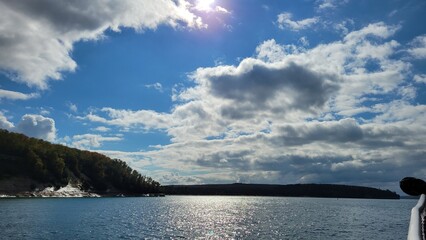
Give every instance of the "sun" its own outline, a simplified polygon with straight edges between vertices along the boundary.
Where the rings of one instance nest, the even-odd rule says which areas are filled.
[[[200,11],[204,11],[208,12],[212,10],[212,5],[214,4],[215,0],[197,0],[195,8]]]

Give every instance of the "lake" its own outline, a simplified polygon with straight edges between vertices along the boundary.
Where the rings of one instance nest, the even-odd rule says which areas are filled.
[[[1,239],[406,239],[411,208],[416,204],[416,200],[385,200],[351,199],[298,198],[276,197],[204,196],[167,196],[163,198],[60,198],[38,199],[0,199],[0,223]]]

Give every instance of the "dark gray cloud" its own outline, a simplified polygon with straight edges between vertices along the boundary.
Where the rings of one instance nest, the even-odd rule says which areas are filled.
[[[411,175],[418,176],[423,174],[423,170],[418,166],[426,164],[426,152],[417,144],[413,145],[413,140],[422,135],[421,130],[416,132],[413,128],[396,125],[387,125],[373,124],[359,125],[354,119],[344,119],[339,121],[327,122],[316,122],[288,125],[273,129],[273,132],[254,136],[242,136],[234,143],[238,146],[253,146],[250,150],[218,150],[212,153],[203,155],[194,162],[199,166],[225,172],[231,170],[241,174],[243,180],[250,182],[254,180],[249,176],[270,176],[263,179],[267,183],[272,181],[282,183],[287,179],[292,179],[292,182],[309,183],[330,183],[353,184],[371,186],[375,184],[397,190],[397,182],[405,176]],[[269,146],[273,148],[271,152],[256,148],[259,144],[264,147]],[[255,178],[259,181],[264,178]]]
[[[403,126],[389,125],[386,126],[377,124],[375,125],[361,125],[353,119],[343,119],[338,121],[314,122],[299,124],[289,124],[278,127],[274,135],[269,138],[274,145],[283,146],[298,146],[314,143],[325,143],[337,145],[348,144],[354,144],[366,149],[376,149],[394,147],[403,147],[407,149],[411,148],[415,149],[419,147],[418,144],[413,145],[413,137],[419,134],[414,129]],[[419,129],[417,131],[423,131]]]
[[[247,161],[247,156],[253,155],[254,151],[250,150],[244,150],[240,151],[219,151],[215,153],[203,156],[203,157],[196,160],[196,164],[200,166],[207,167],[226,169],[227,168],[243,170],[250,170],[258,167],[254,165],[252,166],[248,160]]]
[[[308,144],[317,141],[321,141],[333,143],[338,143],[355,142],[363,139],[363,131],[356,121],[352,119],[345,119],[340,121],[332,122],[321,122],[311,123],[300,125],[289,125],[283,126],[278,128],[278,133],[276,137],[272,137],[272,142],[278,145],[299,145]]]
[[[96,40],[102,37],[105,31],[109,29],[116,31],[123,27],[132,28],[137,30],[154,29],[162,24],[176,26],[203,27],[201,19],[190,12],[188,3],[184,0],[180,1],[134,0],[94,0],[90,1],[78,0],[67,1],[63,0],[26,0],[18,1],[0,0],[0,70],[7,73],[11,80],[44,89],[48,87],[48,80],[62,79],[62,71],[74,71],[78,64],[72,59],[70,54],[75,42],[83,40]]]
[[[21,0],[19,1],[2,1],[6,6],[16,11],[24,14],[34,20],[40,20],[50,25],[60,32],[64,32],[86,30],[93,30],[102,26],[109,17],[115,8],[122,8],[118,2],[84,1],[79,0],[69,1],[45,0]]]
[[[251,59],[246,59],[241,63],[239,67],[230,71],[222,71],[220,67],[215,69],[199,70],[195,77],[206,80],[211,94],[216,97],[224,99],[231,100],[233,104],[224,105],[222,109],[222,114],[230,118],[239,118],[250,117],[255,111],[274,111],[285,112],[291,110],[314,111],[322,107],[339,88],[337,77],[312,71],[305,67],[292,62],[288,63],[265,63],[259,60]]]

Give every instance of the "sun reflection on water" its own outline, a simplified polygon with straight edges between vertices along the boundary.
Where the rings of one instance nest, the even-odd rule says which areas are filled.
[[[185,198],[181,207],[177,208],[169,215],[170,219],[169,226],[174,226],[174,230],[181,231],[185,231],[189,223],[193,236],[205,236],[210,239],[227,239],[239,236],[250,234],[250,222],[252,218],[253,211],[247,201],[243,201],[241,197],[237,198],[227,197],[209,197],[201,197]]]

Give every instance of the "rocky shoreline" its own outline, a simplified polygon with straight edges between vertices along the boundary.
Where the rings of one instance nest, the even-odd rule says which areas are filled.
[[[87,192],[80,189],[78,185],[68,184],[68,185],[55,190],[55,188],[53,187],[47,187],[43,189],[36,189],[33,191],[25,191],[21,192],[11,193],[0,194],[0,198],[9,198],[18,197],[29,198],[34,197],[38,198],[49,197],[58,197],[62,198],[69,197],[100,197],[102,196],[96,193]]]
[[[50,185],[42,184],[29,178],[21,177],[12,178],[0,180],[0,198],[86,198],[109,197],[162,197],[166,195],[160,193],[150,194],[137,194],[119,191],[116,189],[110,189],[104,192],[88,191],[83,190],[81,183],[77,181],[70,182],[65,186],[57,188]]]
[[[81,185],[78,181],[70,182],[65,186],[57,188],[47,184],[43,184],[33,180],[33,179],[26,177],[11,177],[13,178],[3,179],[0,182],[0,198],[23,197],[99,197],[99,194],[89,192],[82,190]]]

